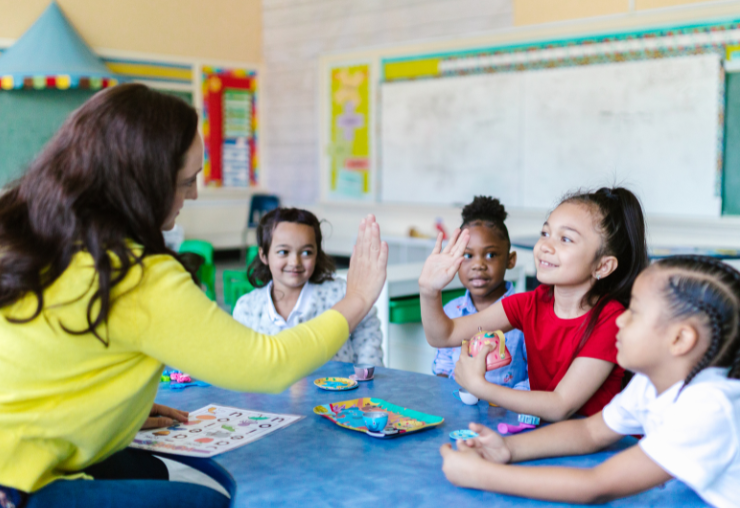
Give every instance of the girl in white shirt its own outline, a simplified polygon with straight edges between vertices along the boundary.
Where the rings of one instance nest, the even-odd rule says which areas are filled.
[[[346,290],[346,280],[333,278],[334,262],[322,249],[321,223],[312,212],[295,208],[278,208],[264,215],[257,229],[258,255],[248,269],[248,279],[256,289],[240,298],[234,307],[233,316],[236,320],[260,333],[272,335],[318,316],[344,297]],[[332,360],[383,366],[382,334],[374,306]]]
[[[720,508],[740,507],[740,338],[740,273],[721,261],[703,256],[677,256],[659,261],[639,275],[634,285],[629,308],[618,318],[617,359],[621,366],[637,373],[629,385],[600,412],[586,419],[564,421],[531,432],[504,438],[482,425],[471,423],[469,427],[480,435],[476,439],[457,442],[457,452],[448,445],[441,447],[444,474],[455,485],[554,501],[585,503],[602,502],[642,492],[675,478],[687,484],[705,501]],[[556,467],[513,467],[506,464],[548,457],[593,453],[632,433],[646,435],[637,444],[592,469]],[[486,354],[481,353],[475,359],[483,370]]]

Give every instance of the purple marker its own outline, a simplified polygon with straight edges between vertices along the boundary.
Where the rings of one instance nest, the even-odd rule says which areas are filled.
[[[535,425],[521,423],[518,425],[512,425],[504,423],[499,423],[497,429],[500,434],[515,434],[523,431],[524,430],[535,428]]]

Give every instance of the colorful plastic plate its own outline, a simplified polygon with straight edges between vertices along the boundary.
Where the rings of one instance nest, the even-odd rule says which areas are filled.
[[[459,439],[465,440],[474,438],[478,436],[478,434],[470,430],[466,429],[461,429],[463,430],[458,430],[454,431],[449,434],[450,439],[456,441]]]
[[[331,391],[341,391],[350,390],[358,387],[358,382],[349,378],[339,377],[327,377],[314,380],[314,385],[321,389]]]
[[[360,398],[351,400],[324,405],[314,407],[314,413],[330,420],[341,427],[360,432],[367,433],[375,438],[385,439],[402,436],[442,424],[444,418],[400,407],[378,398]],[[368,433],[363,418],[363,414],[368,411],[386,411],[389,415],[387,426],[383,433]]]

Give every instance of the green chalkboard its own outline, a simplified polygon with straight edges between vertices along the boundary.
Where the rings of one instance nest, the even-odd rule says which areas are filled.
[[[0,91],[0,185],[4,185],[22,174],[34,157],[57,130],[69,114],[95,93],[87,90],[14,90],[12,91]]]
[[[722,193],[722,201],[723,215],[740,215],[740,74],[728,73],[726,86],[725,137],[724,167]]]

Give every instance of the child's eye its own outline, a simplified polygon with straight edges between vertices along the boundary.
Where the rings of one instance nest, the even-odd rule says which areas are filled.
[[[309,250],[304,250],[302,253],[303,256],[311,256],[313,255],[313,251]]]
[[[544,231],[541,231],[541,237],[548,237],[549,235],[550,234]]]
[[[562,237],[562,241],[566,243],[572,243],[572,240],[570,238],[566,237]]]
[[[287,250],[283,249],[277,251],[277,254],[282,256],[283,255],[287,255]]]
[[[492,259],[497,255],[494,253],[487,253],[486,255],[486,259]]]
[[[463,256],[464,259],[471,259],[472,257],[473,256],[469,253],[464,253]]]

